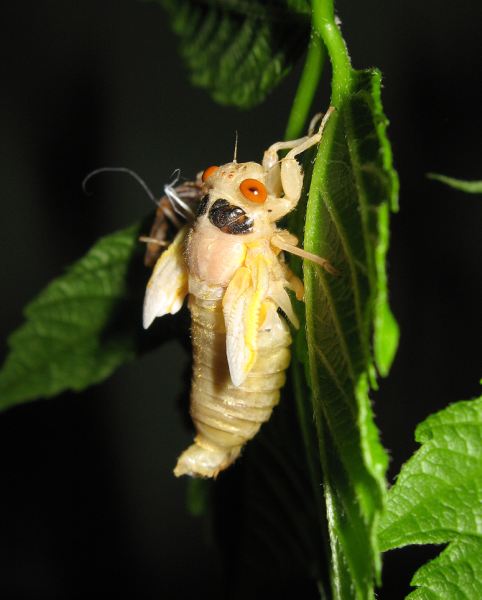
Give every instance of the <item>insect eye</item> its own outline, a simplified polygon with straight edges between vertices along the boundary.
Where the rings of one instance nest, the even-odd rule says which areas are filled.
[[[203,173],[202,176],[202,181],[205,182],[210,176],[214,174],[214,172],[220,167],[216,166],[211,166],[207,168],[206,168]]]
[[[259,203],[264,203],[267,197],[267,192],[266,188],[263,183],[257,180],[253,179],[244,179],[241,183],[239,187],[240,191],[246,198],[252,202]]]

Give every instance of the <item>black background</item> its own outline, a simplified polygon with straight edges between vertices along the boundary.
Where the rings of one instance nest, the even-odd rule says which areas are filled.
[[[258,160],[268,145],[282,136],[300,70],[295,71],[261,106],[247,113],[214,105],[205,93],[189,86],[164,14],[155,3],[128,1],[26,2],[3,6],[0,29],[1,65],[1,225],[2,295],[0,333],[2,355],[6,353],[6,336],[22,322],[22,308],[48,281],[83,254],[99,236],[130,224],[152,209],[139,186],[122,175],[106,175],[95,181],[93,197],[84,197],[79,184],[88,171],[103,165],[127,166],[139,172],[157,193],[177,166],[188,177],[208,165],[226,162],[231,156],[235,128],[239,131],[239,160]],[[191,438],[179,413],[177,399],[188,377],[187,356],[179,343],[170,342],[158,350],[118,370],[110,380],[82,394],[69,393],[8,411],[0,417],[0,593],[2,598],[77,598],[103,594],[144,598],[223,597],[219,560],[213,545],[207,545],[204,524],[185,513],[185,483],[170,474],[177,455]],[[480,370],[480,270],[482,205],[479,198],[457,192],[424,178],[429,170],[469,179],[481,178],[480,142],[481,4],[475,0],[398,2],[339,0],[338,9],[355,67],[379,66],[384,74],[383,102],[391,123],[389,132],[401,181],[400,213],[393,218],[390,269],[391,302],[402,329],[400,348],[390,377],[382,383],[374,407],[384,443],[392,455],[390,477],[414,450],[413,427],[432,411],[478,394]],[[409,588],[410,575],[434,550],[406,549],[385,557],[385,586],[378,598],[401,599]],[[328,72],[319,108],[327,107]]]

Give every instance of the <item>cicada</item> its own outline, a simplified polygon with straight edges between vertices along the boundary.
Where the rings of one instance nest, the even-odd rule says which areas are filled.
[[[143,325],[147,329],[156,317],[178,312],[187,296],[192,322],[193,369],[190,410],[196,431],[194,442],[178,459],[174,472],[175,476],[215,477],[235,461],[246,442],[254,437],[279,401],[280,391],[285,382],[285,372],[290,362],[291,335],[287,319],[296,329],[299,324],[287,291],[291,289],[299,300],[303,300],[304,286],[284,261],[283,252],[289,252],[313,261],[334,274],[335,270],[327,260],[298,248],[296,237],[277,226],[277,222],[297,206],[302,192],[303,172],[297,158],[302,152],[319,143],[324,125],[329,115],[328,110],[317,133],[292,141],[278,142],[268,148],[261,163],[236,161],[207,168],[202,175],[202,194],[194,221],[182,227],[171,244],[158,260],[148,283],[144,303]],[[287,155],[280,159],[279,152],[288,150]]]
[[[153,267],[163,251],[170,243],[175,234],[180,230],[185,223],[192,223],[195,217],[196,208],[202,196],[203,191],[201,178],[202,172],[198,174],[195,181],[187,181],[180,183],[180,170],[175,171],[170,182],[164,185],[164,195],[158,200],[143,179],[134,170],[124,167],[102,167],[92,171],[83,179],[82,188],[87,194],[86,184],[91,178],[102,173],[124,173],[132,177],[139,183],[153,203],[157,206],[155,218],[148,236],[143,235],[138,239],[147,244],[144,260],[145,267]]]
[[[164,249],[169,245],[169,241],[182,227],[186,222],[191,224],[195,217],[197,206],[202,196],[203,192],[201,173],[197,177],[195,181],[186,181],[179,184],[179,171],[175,171],[173,180],[164,186],[164,194],[157,203],[155,218],[148,236],[141,236],[140,240],[147,243],[144,264],[148,267],[153,267]]]

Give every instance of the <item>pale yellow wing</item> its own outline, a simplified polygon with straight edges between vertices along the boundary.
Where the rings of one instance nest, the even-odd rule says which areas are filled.
[[[286,282],[281,281],[271,282],[269,293],[269,297],[274,303],[278,307],[283,311],[288,319],[297,330],[299,327],[299,321],[293,309],[291,300],[285,288]],[[304,285],[300,282],[301,286]]]
[[[188,226],[184,226],[178,233],[170,246],[160,257],[155,266],[151,277],[147,285],[144,301],[143,320],[143,325],[146,330],[151,325],[155,318],[169,313],[174,314],[180,310],[188,290],[188,272],[184,257],[184,244],[188,230]]]
[[[223,308],[226,330],[226,345],[227,359],[232,382],[235,386],[239,386],[244,382],[256,359],[258,330],[264,318],[263,311],[263,305],[269,290],[269,263],[261,253],[248,258],[245,265],[237,270],[227,289],[223,299]]]

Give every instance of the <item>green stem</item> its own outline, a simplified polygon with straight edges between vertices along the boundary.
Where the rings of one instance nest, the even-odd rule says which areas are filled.
[[[332,79],[332,96],[331,101],[333,106],[338,107],[348,95],[350,91],[352,75],[352,70],[350,60],[346,46],[340,31],[335,21],[333,4],[333,0],[313,0],[312,7],[313,12],[312,16],[313,28],[318,31],[328,51],[332,65],[333,74]]]
[[[318,31],[312,31],[305,63],[286,128],[285,132],[284,139],[288,140],[295,139],[302,136],[306,130],[306,126],[315,94],[321,77],[326,51]]]
[[[334,18],[333,0],[312,0],[312,34],[305,63],[285,132],[285,139],[299,138],[306,131],[306,125],[322,72],[327,50],[332,64],[332,91],[331,104],[338,108],[348,96],[351,90],[352,70],[346,46]],[[321,474],[313,452],[314,433],[311,413],[307,412],[306,401],[311,392],[306,384],[301,358],[295,355],[291,367],[299,424],[301,429],[315,502],[320,514],[321,533],[326,557],[331,556],[329,533],[324,515],[327,509],[320,485]],[[322,597],[326,597],[321,580],[320,583]],[[295,224],[293,216],[291,224]]]

